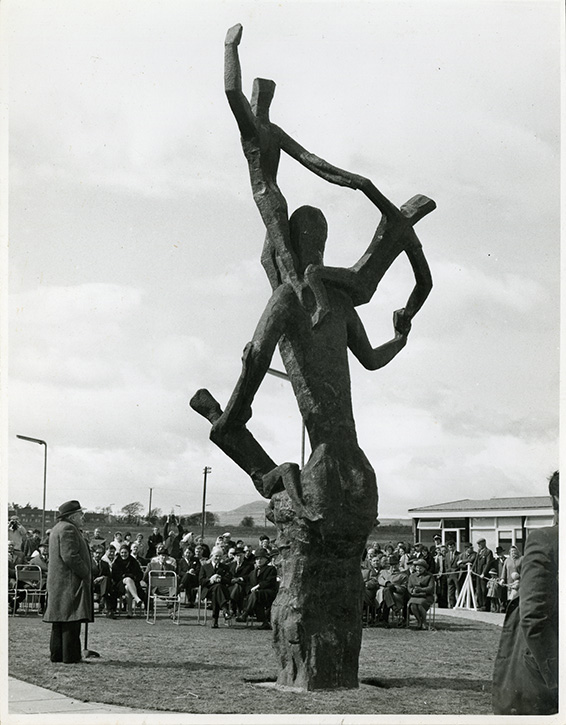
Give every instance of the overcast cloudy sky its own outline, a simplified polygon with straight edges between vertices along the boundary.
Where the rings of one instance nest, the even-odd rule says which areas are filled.
[[[18,433],[48,441],[48,508],[74,497],[90,509],[139,501],[147,508],[150,486],[155,507],[191,513],[201,508],[203,466],[212,466],[207,495],[211,510],[229,510],[258,497],[249,478],[208,441],[209,424],[188,408],[188,400],[199,387],[208,387],[224,406],[239,373],[241,353],[271,292],[259,260],[264,232],[252,199],[238,132],[223,93],[223,42],[226,29],[238,21],[245,25],[241,53],[246,93],[257,75],[278,82],[271,118],[315,154],[368,177],[398,206],[418,192],[434,198],[439,208],[417,226],[436,286],[414,323],[407,348],[385,369],[369,373],[352,358],[352,385],[358,436],[378,475],[381,517],[404,516],[410,507],[465,498],[545,494],[547,475],[558,466],[559,344],[559,122],[560,2],[240,2],[29,0],[4,4],[4,36],[10,59],[9,384],[9,501],[41,503],[43,448],[15,439]],[[288,159],[282,159],[280,184],[292,209],[304,203],[322,207],[330,223],[326,263],[350,266],[364,252],[380,217],[362,194],[326,184]],[[301,429],[289,383],[268,376],[257,397],[250,428],[276,461],[299,460]],[[405,258],[397,260],[370,303],[359,310],[374,346],[392,337],[392,311],[404,305],[413,283]]]

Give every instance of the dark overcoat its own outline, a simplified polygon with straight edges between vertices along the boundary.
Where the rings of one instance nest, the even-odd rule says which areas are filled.
[[[558,711],[558,526],[533,530],[529,535],[522,563],[519,597],[510,603],[505,619],[494,669],[493,688],[493,713],[500,715],[542,715],[553,714]]]
[[[47,581],[47,605],[43,619],[46,622],[54,622],[93,621],[93,604],[90,550],[78,527],[64,518],[56,524],[51,531],[49,539],[49,561]]]

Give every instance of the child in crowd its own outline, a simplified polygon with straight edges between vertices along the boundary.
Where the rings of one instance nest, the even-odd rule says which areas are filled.
[[[488,611],[499,613],[500,611],[500,605],[501,585],[499,579],[499,572],[495,567],[489,570],[489,579],[487,583],[487,588],[486,593],[488,605]]]

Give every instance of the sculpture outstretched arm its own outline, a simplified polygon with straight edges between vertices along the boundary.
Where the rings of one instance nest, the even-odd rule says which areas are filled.
[[[432,277],[428,263],[426,259],[421,245],[413,229],[409,229],[406,233],[409,238],[405,251],[410,262],[415,276],[416,284],[409,298],[405,307],[405,315],[410,321],[414,316],[420,310],[431,291],[433,286]]]
[[[394,317],[395,337],[389,341],[373,349],[364,327],[356,311],[352,308],[348,323],[348,347],[363,366],[369,370],[376,370],[386,365],[405,347],[410,329],[410,323],[404,314],[404,310],[395,310]]]
[[[347,187],[354,189],[358,189],[363,182],[362,177],[334,166],[323,159],[308,151],[279,127],[272,123],[272,128],[278,132],[280,148],[306,168],[327,181],[334,184]]]
[[[225,92],[231,109],[236,119],[242,138],[247,139],[257,135],[256,122],[249,102],[242,90],[241,68],[238,51],[238,46],[240,42],[243,30],[242,25],[238,24],[228,30],[225,40],[224,73]]]

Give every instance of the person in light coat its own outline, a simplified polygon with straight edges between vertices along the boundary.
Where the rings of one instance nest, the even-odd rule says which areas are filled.
[[[62,503],[58,511],[58,521],[51,531],[49,539],[49,565],[47,579],[47,603],[43,621],[52,624],[50,647],[50,658],[52,662],[62,662],[68,664],[82,662],[82,653],[80,639],[80,630],[81,622],[94,622],[91,564],[91,554],[80,528],[84,518],[83,511],[77,499]]]

